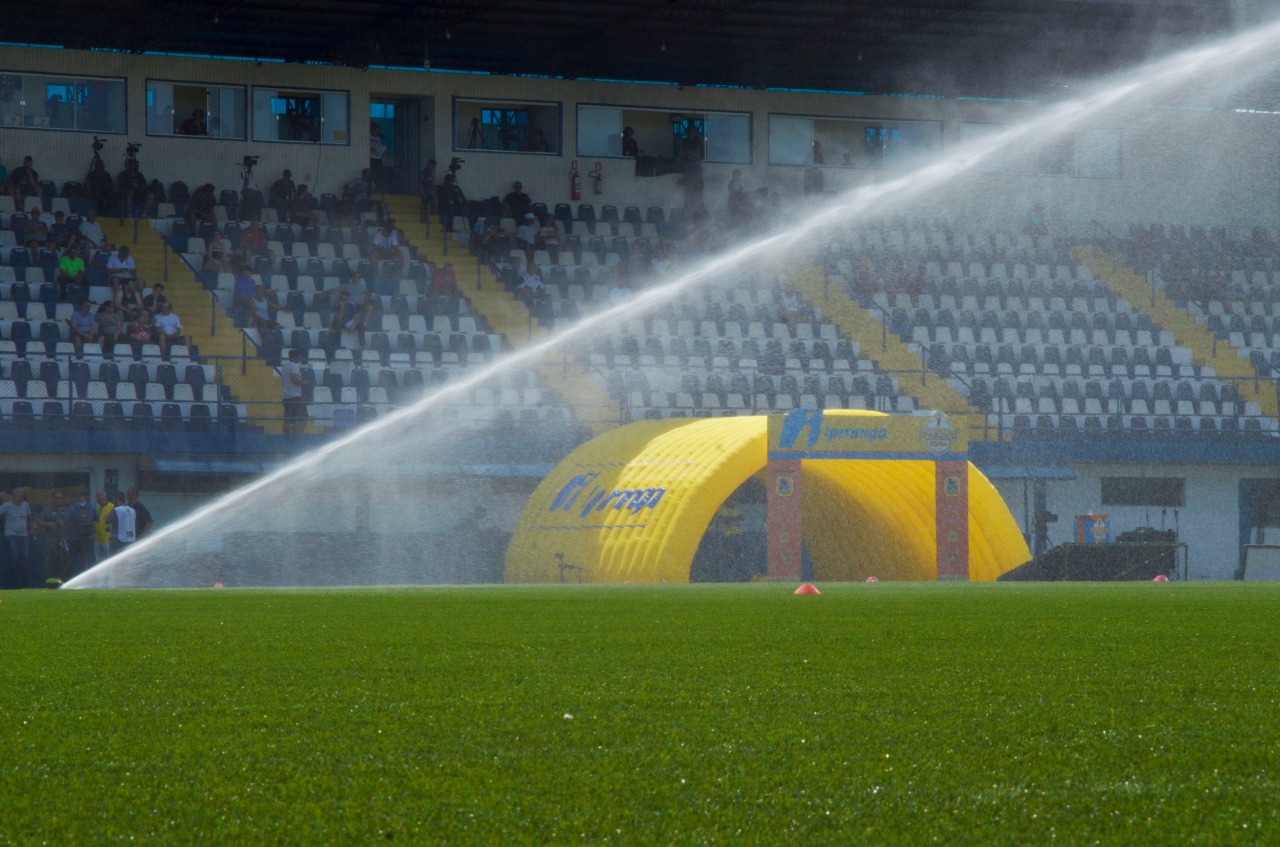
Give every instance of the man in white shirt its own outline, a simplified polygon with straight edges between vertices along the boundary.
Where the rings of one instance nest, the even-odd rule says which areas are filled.
[[[130,255],[130,251],[128,245],[121,245],[116,253],[107,260],[107,273],[114,295],[123,281],[136,279],[136,263]]]
[[[114,508],[108,517],[111,530],[111,547],[113,555],[117,555],[136,541],[136,511],[127,503],[126,494],[122,491],[117,491],[114,496]]]
[[[162,305],[160,313],[155,316],[154,320],[162,356],[167,356],[170,346],[185,344],[185,339],[182,326],[179,317],[172,310],[172,304],[166,300]]]
[[[107,240],[101,226],[97,221],[97,209],[91,208],[79,225],[77,233],[77,243],[86,255],[89,249],[101,250],[108,249]]]

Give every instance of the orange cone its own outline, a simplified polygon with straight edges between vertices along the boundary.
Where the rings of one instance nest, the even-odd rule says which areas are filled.
[[[868,583],[878,583],[878,578],[873,575],[867,577],[865,581]]]
[[[821,592],[813,585],[808,583],[803,583],[793,593],[796,595],[820,595]]]
[[[1169,582],[1168,577],[1162,574],[1158,574],[1153,578],[1153,582]]]

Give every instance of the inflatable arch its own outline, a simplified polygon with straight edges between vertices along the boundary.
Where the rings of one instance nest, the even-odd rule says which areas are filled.
[[[742,483],[765,470],[770,454],[769,416],[640,421],[613,429],[576,448],[535,488],[516,527],[505,558],[507,583],[554,582],[642,583],[687,582],[695,553],[715,513]],[[804,539],[818,580],[861,580],[872,574],[881,579],[932,580],[938,578],[934,463],[925,458],[897,458],[917,454],[886,452],[883,458],[833,461],[801,460]],[[969,580],[990,581],[1031,558],[1026,543],[997,490],[967,461]],[[882,413],[834,410],[816,413],[819,421],[866,424],[888,422]],[[783,416],[775,416],[775,433]]]

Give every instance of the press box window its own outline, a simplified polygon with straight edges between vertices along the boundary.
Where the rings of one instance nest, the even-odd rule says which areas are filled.
[[[941,148],[942,128],[940,123],[917,121],[892,121],[777,115],[771,115],[769,121],[769,164],[781,165],[865,168],[903,168]]]
[[[147,81],[147,133],[153,136],[201,136],[215,138],[242,140],[246,139],[246,89],[238,86],[208,86],[190,83]]]
[[[751,164],[752,127],[750,114],[738,113],[696,112],[583,105],[577,111],[577,154],[582,157],[623,157],[622,143],[624,128],[631,127],[641,157],[678,158],[684,147],[696,148],[689,135],[696,131],[704,161],[737,164]]]
[[[119,133],[127,131],[126,84],[123,79],[61,77],[0,72],[0,125],[12,128],[21,128]]]
[[[561,150],[561,106],[556,103],[476,101],[456,99],[454,103],[454,150],[485,150],[497,152],[535,154],[559,154]]]
[[[347,92],[329,92],[254,88],[253,93],[253,140],[320,144],[349,145],[349,97]]]

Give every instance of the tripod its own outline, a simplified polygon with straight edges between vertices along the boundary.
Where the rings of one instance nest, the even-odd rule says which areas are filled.
[[[468,149],[475,149],[478,147],[481,149],[489,149],[488,145],[483,135],[481,124],[479,118],[472,118],[468,142]]]

